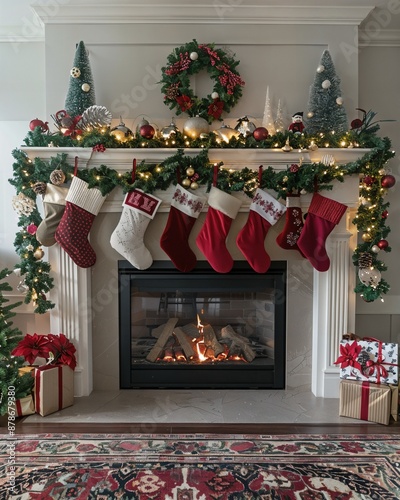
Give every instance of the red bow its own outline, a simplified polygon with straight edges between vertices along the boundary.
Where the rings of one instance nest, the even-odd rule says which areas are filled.
[[[76,128],[79,121],[80,121],[82,117],[83,116],[79,115],[78,116],[71,118],[72,122],[69,126],[63,133],[63,135],[67,136],[71,136],[74,140],[77,136],[82,134],[82,130]]]
[[[340,364],[340,367],[343,368],[350,366],[357,369],[361,371],[361,364],[357,360],[359,355],[361,351],[361,347],[355,340],[352,344],[348,343],[344,345],[340,345],[340,355],[334,364]]]
[[[398,366],[394,363],[384,363],[384,357],[382,353],[382,342],[378,340],[372,338],[369,340],[378,341],[378,355],[376,360],[371,360],[367,361],[365,367],[363,371],[364,375],[370,377],[376,374],[377,382],[379,384],[381,384],[381,378],[387,379],[388,375],[388,370],[382,365],[393,366]]]

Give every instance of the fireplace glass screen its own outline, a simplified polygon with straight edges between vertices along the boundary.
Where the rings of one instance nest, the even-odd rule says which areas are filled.
[[[125,261],[119,261],[120,293],[120,338],[121,388],[244,388],[284,388],[285,359],[286,267],[284,262],[273,262],[267,274],[257,274],[244,262],[237,262],[229,274],[217,274],[205,263],[199,263],[197,268],[189,273],[180,273],[169,262],[155,262],[149,270],[138,271]]]

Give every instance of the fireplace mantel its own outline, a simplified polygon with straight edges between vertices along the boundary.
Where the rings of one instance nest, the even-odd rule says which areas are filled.
[[[347,205],[350,209],[329,237],[326,246],[331,259],[331,267],[326,273],[313,272],[313,297],[312,392],[319,397],[338,397],[339,378],[338,369],[333,363],[337,357],[339,342],[343,333],[354,330],[355,316],[355,295],[353,291],[355,282],[354,266],[351,261],[351,251],[356,245],[356,229],[352,222],[359,199],[359,175],[346,176],[343,183],[335,182],[332,191],[324,191],[324,195]],[[76,396],[89,395],[93,388],[91,292],[91,270],[77,267],[59,246],[49,247],[49,259],[56,284],[49,297],[57,305],[50,313],[50,330],[65,332],[75,343],[78,353],[78,365],[75,375]],[[223,162],[225,167],[239,169],[245,167],[257,169],[259,165],[270,166],[278,170],[284,170],[292,163],[298,163],[302,157],[304,163],[323,161],[325,155],[332,155],[337,164],[345,164],[357,160],[370,150],[364,149],[339,149],[321,148],[315,151],[298,151],[284,152],[279,149],[268,150],[261,149],[209,149],[210,162]],[[78,155],[80,168],[91,168],[103,164],[118,171],[125,172],[130,170],[133,158],[147,162],[159,162],[177,152],[173,149],[108,149],[103,153],[95,152],[90,148],[41,148],[21,147],[31,160],[38,156],[45,161],[59,153],[67,153],[67,161],[72,165]],[[122,190],[116,189],[109,196],[102,209],[104,213],[121,211]],[[164,200],[160,210],[168,211],[169,191],[155,193]],[[301,196],[303,207],[308,207],[311,195]],[[187,149],[185,155],[198,155],[201,149]],[[239,192],[234,195],[246,197]]]

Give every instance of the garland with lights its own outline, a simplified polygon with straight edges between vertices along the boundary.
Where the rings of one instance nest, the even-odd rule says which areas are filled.
[[[222,112],[229,112],[238,101],[242,94],[242,88],[245,83],[235,68],[240,63],[220,49],[215,48],[213,44],[199,44],[194,40],[176,49],[167,58],[168,65],[162,68],[161,90],[164,95],[164,103],[171,109],[175,109],[178,115],[186,111],[192,117],[198,115],[205,119],[210,123],[216,119],[220,119]],[[200,98],[195,95],[190,85],[190,76],[198,73],[202,70],[207,70],[213,82],[213,91],[205,98]]]
[[[195,184],[211,187],[213,172],[213,167],[208,158],[208,148],[278,148],[285,150],[290,140],[291,148],[300,150],[308,147],[363,147],[371,150],[362,157],[345,165],[318,163],[287,166],[286,171],[276,171],[269,166],[264,169],[262,175],[263,188],[274,190],[279,198],[285,199],[289,193],[313,193],[317,184],[318,191],[331,189],[334,179],[342,183],[346,175],[360,174],[360,190],[361,202],[353,222],[362,234],[362,243],[358,244],[353,255],[353,262],[359,269],[359,280],[355,289],[367,302],[376,300],[389,291],[389,284],[379,275],[388,268],[379,258],[379,251],[389,252],[391,248],[385,239],[391,230],[386,224],[389,204],[384,201],[384,196],[394,178],[386,173],[384,166],[394,155],[389,138],[380,138],[366,130],[357,131],[352,130],[342,134],[308,136],[304,134],[294,135],[289,132],[282,132],[258,142],[252,137],[234,137],[227,143],[218,141],[215,135],[211,134],[206,138],[191,140],[178,131],[173,139],[159,139],[145,140],[137,135],[125,143],[119,142],[107,129],[103,131],[95,130],[83,133],[82,137],[75,139],[59,134],[50,134],[37,127],[24,140],[26,145],[32,147],[56,146],[71,147],[92,147],[94,151],[103,151],[107,148],[171,147],[178,150],[159,164],[147,164],[143,162],[137,166],[137,175],[133,184],[131,171],[120,173],[102,164],[99,168],[81,169],[79,175],[91,187],[98,187],[104,196],[118,186],[126,193],[135,188],[151,193],[158,190],[165,190],[177,181],[177,171],[184,180],[189,168],[195,172]],[[13,178],[8,181],[16,188],[17,195],[13,198],[13,206],[19,214],[19,229],[14,244],[21,261],[14,270],[22,279],[18,290],[25,292],[25,303],[34,302],[36,313],[43,313],[55,306],[45,296],[53,286],[49,263],[42,260],[43,252],[35,236],[36,230],[42,219],[35,202],[37,194],[41,194],[56,171],[67,179],[72,179],[73,167],[67,163],[67,154],[56,154],[48,162],[36,157],[32,162],[23,151],[16,149],[12,153],[15,160],[13,167]],[[244,166],[241,170],[230,171],[221,165],[217,187],[226,192],[243,192],[251,198],[258,185],[258,172]],[[189,147],[203,148],[196,157],[185,156],[184,149]]]

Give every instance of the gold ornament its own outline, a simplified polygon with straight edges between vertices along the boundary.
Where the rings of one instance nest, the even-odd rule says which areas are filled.
[[[371,234],[367,233],[363,233],[362,235],[362,239],[364,242],[368,242],[372,240],[372,238]]]
[[[190,187],[191,183],[190,179],[186,178],[182,180],[182,185],[185,187]]]
[[[288,152],[292,151],[293,148],[290,145],[289,140],[289,136],[286,140],[286,141],[285,145],[281,148],[283,152]]]
[[[199,186],[197,182],[193,182],[190,184],[190,188],[193,190],[199,189],[198,188]]]
[[[33,255],[36,260],[40,260],[44,255],[44,251],[40,247],[36,249]]]
[[[230,139],[233,137],[237,138],[241,135],[240,134],[239,130],[234,129],[229,126],[223,124],[220,129],[214,131],[215,135],[223,140],[227,143],[229,143]]]
[[[111,129],[110,134],[114,136],[117,140],[121,142],[125,142],[132,138],[133,134],[131,130],[127,127],[125,125],[122,121],[122,118],[120,122],[116,127],[115,127]]]
[[[190,177],[194,175],[195,171],[192,167],[189,167],[186,171],[187,176]]]
[[[208,134],[209,130],[209,125],[207,121],[203,118],[197,115],[197,116],[189,118],[184,124],[183,129],[185,134],[191,138],[191,139],[195,139],[199,138],[201,134],[206,133]]]

